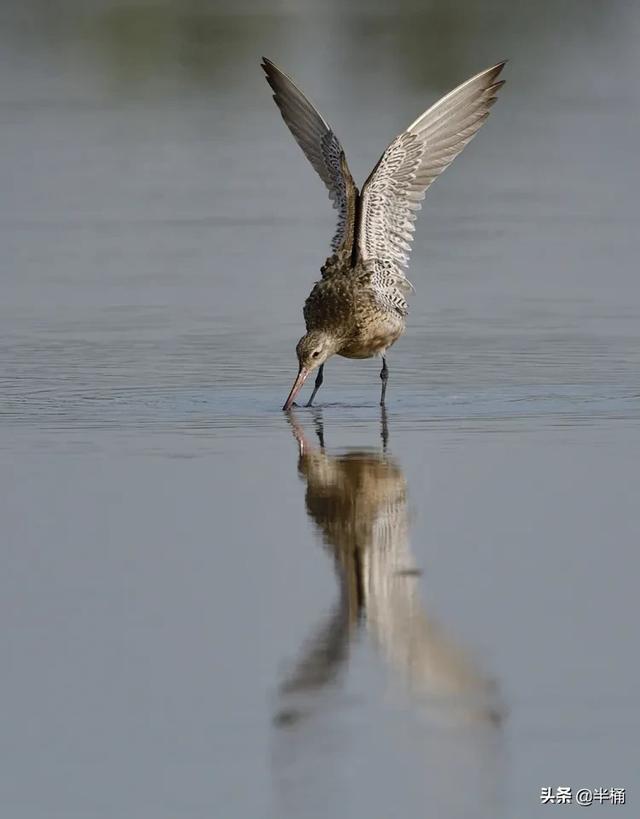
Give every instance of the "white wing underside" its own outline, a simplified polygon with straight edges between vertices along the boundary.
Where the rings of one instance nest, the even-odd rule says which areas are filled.
[[[403,271],[408,265],[417,212],[429,186],[451,163],[475,135],[488,116],[502,82],[496,80],[505,65],[501,63],[476,75],[449,93],[424,113],[389,145],[363,187],[357,236],[359,258],[373,268],[372,285],[378,299],[387,307],[406,314],[405,292],[411,287]]]

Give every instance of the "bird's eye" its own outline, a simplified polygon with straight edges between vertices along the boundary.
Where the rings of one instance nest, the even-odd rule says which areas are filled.
[[[312,357],[315,358],[316,358],[320,355],[320,351],[315,351],[312,353]]]

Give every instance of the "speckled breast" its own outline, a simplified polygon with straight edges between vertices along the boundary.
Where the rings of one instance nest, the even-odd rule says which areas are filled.
[[[359,327],[352,337],[346,340],[342,347],[338,351],[338,355],[349,358],[368,358],[383,354],[403,334],[405,327],[403,320],[390,314],[378,314],[376,320]]]

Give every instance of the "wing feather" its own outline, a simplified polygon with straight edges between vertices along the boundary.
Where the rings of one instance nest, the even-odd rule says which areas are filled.
[[[362,188],[356,252],[359,259],[371,263],[374,271],[372,283],[382,301],[390,303],[401,312],[407,312],[403,292],[408,285],[403,270],[408,264],[416,216],[428,187],[451,163],[475,135],[488,116],[503,82],[497,79],[506,63],[502,62],[474,76],[442,98],[426,111],[389,145]]]
[[[338,211],[338,224],[331,245],[333,250],[351,255],[354,239],[356,207],[358,192],[346,162],[343,149],[338,139],[322,116],[291,79],[268,59],[263,58],[262,66],[268,82],[274,93],[274,99],[288,128],[327,188],[333,205]]]

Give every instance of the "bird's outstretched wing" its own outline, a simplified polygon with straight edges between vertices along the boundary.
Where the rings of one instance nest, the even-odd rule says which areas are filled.
[[[274,99],[287,126],[328,189],[330,198],[338,212],[338,225],[332,244],[333,251],[351,254],[353,245],[356,207],[358,193],[347,164],[341,144],[327,123],[311,103],[289,78],[268,59],[263,58],[262,66],[269,84],[274,92]]]
[[[424,113],[389,145],[362,188],[356,243],[356,256],[364,261],[369,261],[374,269],[374,288],[386,305],[406,314],[406,304],[403,293],[410,286],[402,271],[408,264],[416,214],[429,186],[451,163],[473,137],[488,116],[499,89],[504,83],[497,79],[506,63],[502,62],[474,76],[442,98]]]

